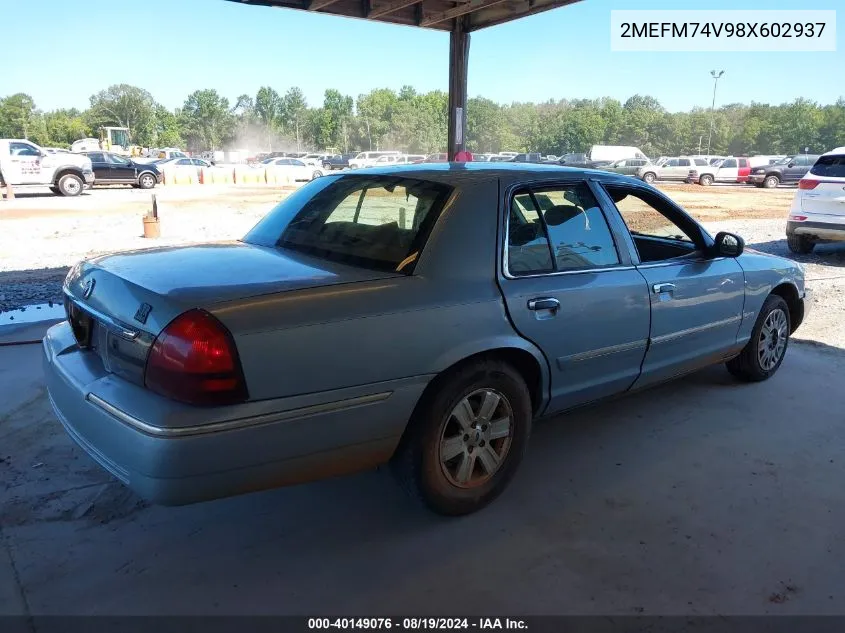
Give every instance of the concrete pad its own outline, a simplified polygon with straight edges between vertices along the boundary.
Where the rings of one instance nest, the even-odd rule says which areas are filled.
[[[501,613],[524,614],[845,614],[845,448],[845,392],[841,389],[845,354],[832,348],[792,344],[782,370],[767,383],[738,384],[719,366],[644,393],[578,411],[537,425],[525,462],[509,490],[484,512],[457,520],[434,516],[410,503],[386,475],[378,472],[180,508],[150,507],[108,476],[68,440],[54,418],[43,395],[20,399],[10,410],[5,380],[0,379],[0,480],[0,523],[32,614],[348,614],[409,613],[435,615]],[[18,364],[32,374],[17,386],[37,390],[37,347],[0,350],[0,367]]]

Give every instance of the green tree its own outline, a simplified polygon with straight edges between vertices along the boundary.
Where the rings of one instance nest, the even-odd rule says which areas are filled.
[[[307,102],[301,89],[297,87],[293,87],[288,90],[283,99],[281,114],[281,118],[286,130],[293,133],[297,146],[297,150],[301,150],[302,140],[302,132],[306,122],[307,110]]]
[[[272,152],[272,137],[275,129],[280,125],[284,104],[283,98],[271,87],[260,87],[256,95],[254,109],[257,120],[263,125],[266,130],[268,142],[268,149]]]
[[[154,145],[160,147],[184,147],[184,141],[178,111],[174,112],[169,110],[161,104],[156,104],[155,110],[154,137]]]
[[[89,137],[91,133],[86,124],[81,112],[75,108],[55,110],[44,115],[48,144],[52,146],[67,147],[77,140]]]
[[[155,112],[156,102],[149,92],[138,87],[126,84],[116,84],[90,97],[90,108],[86,114],[88,125],[94,130],[103,126],[125,127],[129,128],[133,142],[145,146],[154,144],[155,136]]]
[[[353,115],[354,102],[351,96],[342,95],[339,91],[332,89],[325,90],[323,109],[328,113],[330,130],[325,146],[340,147],[344,152],[348,150],[350,142],[350,125]]]
[[[375,89],[365,95],[359,95],[356,106],[359,122],[360,134],[365,142],[366,149],[377,149],[381,147],[386,136],[392,129],[393,115],[398,99],[396,93],[389,89]]]
[[[188,97],[181,111],[181,119],[182,127],[187,137],[189,147],[195,150],[213,150],[221,148],[223,144],[232,134],[234,126],[234,116],[230,113],[228,99],[219,95],[215,89],[196,90]]]
[[[36,129],[38,115],[33,98],[25,93],[17,93],[0,100],[0,137],[9,138],[20,138],[29,139]]]

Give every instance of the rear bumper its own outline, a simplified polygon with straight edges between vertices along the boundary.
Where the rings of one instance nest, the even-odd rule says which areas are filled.
[[[814,238],[820,241],[845,241],[845,223],[841,222],[830,222],[808,221],[799,222],[797,221],[787,221],[786,235],[803,235]]]
[[[225,407],[203,409],[169,401],[145,389],[106,373],[96,355],[78,350],[66,321],[51,328],[43,340],[44,368],[50,402],[69,436],[106,470],[147,500],[166,505],[179,505],[365,470],[387,461],[392,454],[428,378],[407,379],[360,388]]]

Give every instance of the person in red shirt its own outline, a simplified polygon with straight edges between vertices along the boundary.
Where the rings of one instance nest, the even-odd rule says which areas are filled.
[[[455,162],[469,162],[473,161],[473,156],[471,152],[464,150],[457,153],[455,157]]]

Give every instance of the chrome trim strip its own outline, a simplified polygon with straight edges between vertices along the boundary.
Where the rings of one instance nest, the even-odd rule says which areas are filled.
[[[673,266],[689,264],[701,264],[725,260],[725,257],[716,257],[714,258],[706,258],[682,259],[645,264],[641,264],[636,267],[639,269],[643,269],[660,268],[669,266]]]
[[[741,317],[739,315],[717,321],[675,332],[651,338],[651,344],[657,344],[667,342],[681,338],[688,335],[698,333],[740,321]]]
[[[69,301],[73,303],[76,307],[92,316],[104,325],[110,332],[127,340],[134,340],[140,335],[140,331],[129,327],[123,324],[117,320],[94,309],[87,305],[82,303],[76,298],[66,292],[65,295]]]
[[[556,361],[559,368],[563,369],[566,363],[572,363],[629,351],[646,348],[649,341],[645,340],[641,340],[615,345],[557,358]]]
[[[102,409],[123,423],[143,433],[156,437],[182,437],[207,434],[238,429],[281,421],[287,421],[369,405],[386,400],[391,396],[393,392],[383,392],[288,410],[206,424],[183,427],[162,427],[149,424],[127,413],[96,395],[89,392],[86,396],[86,400]]]
[[[510,274],[507,265],[507,261],[504,261],[503,275],[510,280],[516,280],[540,277],[548,277],[581,274],[595,274],[605,272],[618,271],[633,270],[635,266],[623,266],[605,267],[564,271],[558,271],[546,273],[537,273],[514,276]]]

